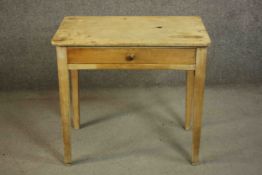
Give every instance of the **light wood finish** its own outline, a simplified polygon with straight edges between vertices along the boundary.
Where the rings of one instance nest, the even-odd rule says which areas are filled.
[[[69,89],[69,69],[71,72],[72,83],[73,121],[74,128],[79,128],[80,124],[79,107],[78,80],[78,70],[125,69],[133,70],[160,69],[183,70],[187,71],[186,109],[185,116],[185,129],[189,129],[192,122],[192,164],[196,166],[199,162],[199,155],[204,89],[206,62],[207,47],[210,43],[210,39],[200,17],[194,16],[135,16],[131,17],[123,16],[91,16],[85,17],[81,16],[69,17],[64,18],[52,40],[52,44],[57,46],[57,57],[59,80],[60,99],[62,126],[64,145],[64,163],[71,163],[70,123],[69,108],[70,110]]]
[[[92,46],[90,47],[99,46],[107,46],[111,47],[118,46],[135,46],[133,47],[142,46],[184,46],[208,46],[210,43],[210,39],[200,17],[196,16],[120,16],[69,16],[64,18],[52,40],[52,45],[63,46]]]
[[[196,62],[196,67],[194,81],[194,85],[193,110],[194,108],[193,117],[193,134],[192,155],[192,164],[195,165],[199,164],[199,159],[200,139],[201,133],[202,113],[203,109],[204,91],[205,83],[206,65],[206,61],[207,49],[205,48],[199,48],[197,49]]]
[[[58,72],[59,86],[60,103],[61,117],[62,128],[64,147],[64,163],[69,164],[71,163],[71,150],[70,131],[70,104],[69,85],[69,76],[67,64],[67,53],[66,48],[62,47],[56,47],[57,57]]]
[[[195,57],[196,49],[192,48],[68,48],[68,64],[90,64],[95,63],[108,64],[108,63],[112,64],[116,63],[117,64],[123,63],[124,64],[170,64],[191,64],[191,65],[195,64]],[[130,55],[132,59],[128,59]]]
[[[68,68],[71,70],[81,70],[88,69],[92,70],[111,69],[123,69],[136,70],[155,69],[159,69],[159,70],[163,69],[180,70],[193,70],[195,69],[195,65],[187,65],[169,64],[68,64]]]
[[[72,92],[71,90],[72,100],[73,117],[73,126],[75,129],[79,129],[80,127],[80,117],[79,100],[79,91],[78,82],[79,84],[78,79],[78,70],[73,70],[69,71],[71,72],[71,84]]]
[[[190,70],[191,71],[187,71],[186,90],[186,104],[185,121],[185,129],[188,130],[190,129],[191,125],[191,120],[193,112],[193,105],[192,107],[193,100],[194,84],[194,71]]]

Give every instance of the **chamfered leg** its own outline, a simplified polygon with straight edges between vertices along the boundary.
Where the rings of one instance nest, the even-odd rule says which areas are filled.
[[[62,128],[64,147],[64,163],[69,164],[71,163],[71,154],[70,125],[70,95],[69,88],[70,90],[69,77],[69,73],[67,63],[67,55],[66,48],[62,47],[56,47],[57,56],[58,74],[59,86],[60,104],[61,118]]]
[[[205,83],[206,62],[207,49],[205,48],[199,48],[197,49],[196,60],[196,64],[194,82],[194,86],[193,111],[194,109],[193,116],[193,126],[192,133],[193,137],[192,142],[193,140],[192,149],[192,165],[196,165],[200,163],[199,158],[200,141],[201,133],[202,112],[203,110],[204,89]]]
[[[194,83],[194,70],[189,70],[185,73],[187,73],[186,88],[186,102],[185,119],[185,126],[184,126],[186,130],[189,130],[191,126],[191,122],[193,110],[193,104],[192,106],[193,100]]]
[[[80,116],[79,99],[79,91],[78,74],[78,70],[72,70],[70,71],[71,73],[71,81],[72,95],[72,99],[73,115],[73,126],[75,129],[79,129],[80,127]]]

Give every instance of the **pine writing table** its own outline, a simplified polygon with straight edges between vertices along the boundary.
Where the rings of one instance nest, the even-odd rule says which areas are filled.
[[[192,133],[193,137],[192,144],[192,164],[195,165],[199,163],[199,155],[201,128],[201,122],[203,106],[204,84],[205,80],[207,48],[210,43],[210,39],[200,17],[194,16],[110,16],[69,16],[64,18],[52,40],[52,44],[56,46],[58,71],[62,127],[64,147],[64,163],[71,163],[70,118],[70,85],[69,70],[71,74],[72,99],[73,113],[73,128],[79,129],[80,125],[78,87],[78,70],[89,69],[131,69],[135,70],[148,69],[161,69],[184,70],[187,72],[186,108],[185,117],[185,129],[189,129],[192,121]]]

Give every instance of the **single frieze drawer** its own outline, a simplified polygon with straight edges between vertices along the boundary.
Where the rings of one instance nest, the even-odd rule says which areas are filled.
[[[116,48],[98,48],[94,47],[84,48],[80,48],[68,47],[67,50],[68,63],[71,64],[109,64],[107,63],[114,64],[181,64],[190,65],[195,64],[196,48]]]

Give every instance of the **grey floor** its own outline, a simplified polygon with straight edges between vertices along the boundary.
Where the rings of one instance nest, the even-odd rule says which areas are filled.
[[[0,92],[0,175],[30,174],[34,175],[49,174],[63,174],[122,175],[126,174],[139,175],[181,174],[244,175],[257,175],[262,173],[262,85],[229,85],[227,86],[219,86],[207,87],[205,99],[205,110],[203,120],[201,151],[202,164],[198,166],[193,166],[189,163],[191,152],[191,132],[183,130],[184,112],[184,87],[174,87],[99,89],[87,90],[81,90],[81,130],[72,130],[73,166],[65,166],[62,162],[62,145],[59,116],[58,95],[56,91],[48,91],[34,92],[30,91],[16,92]]]

